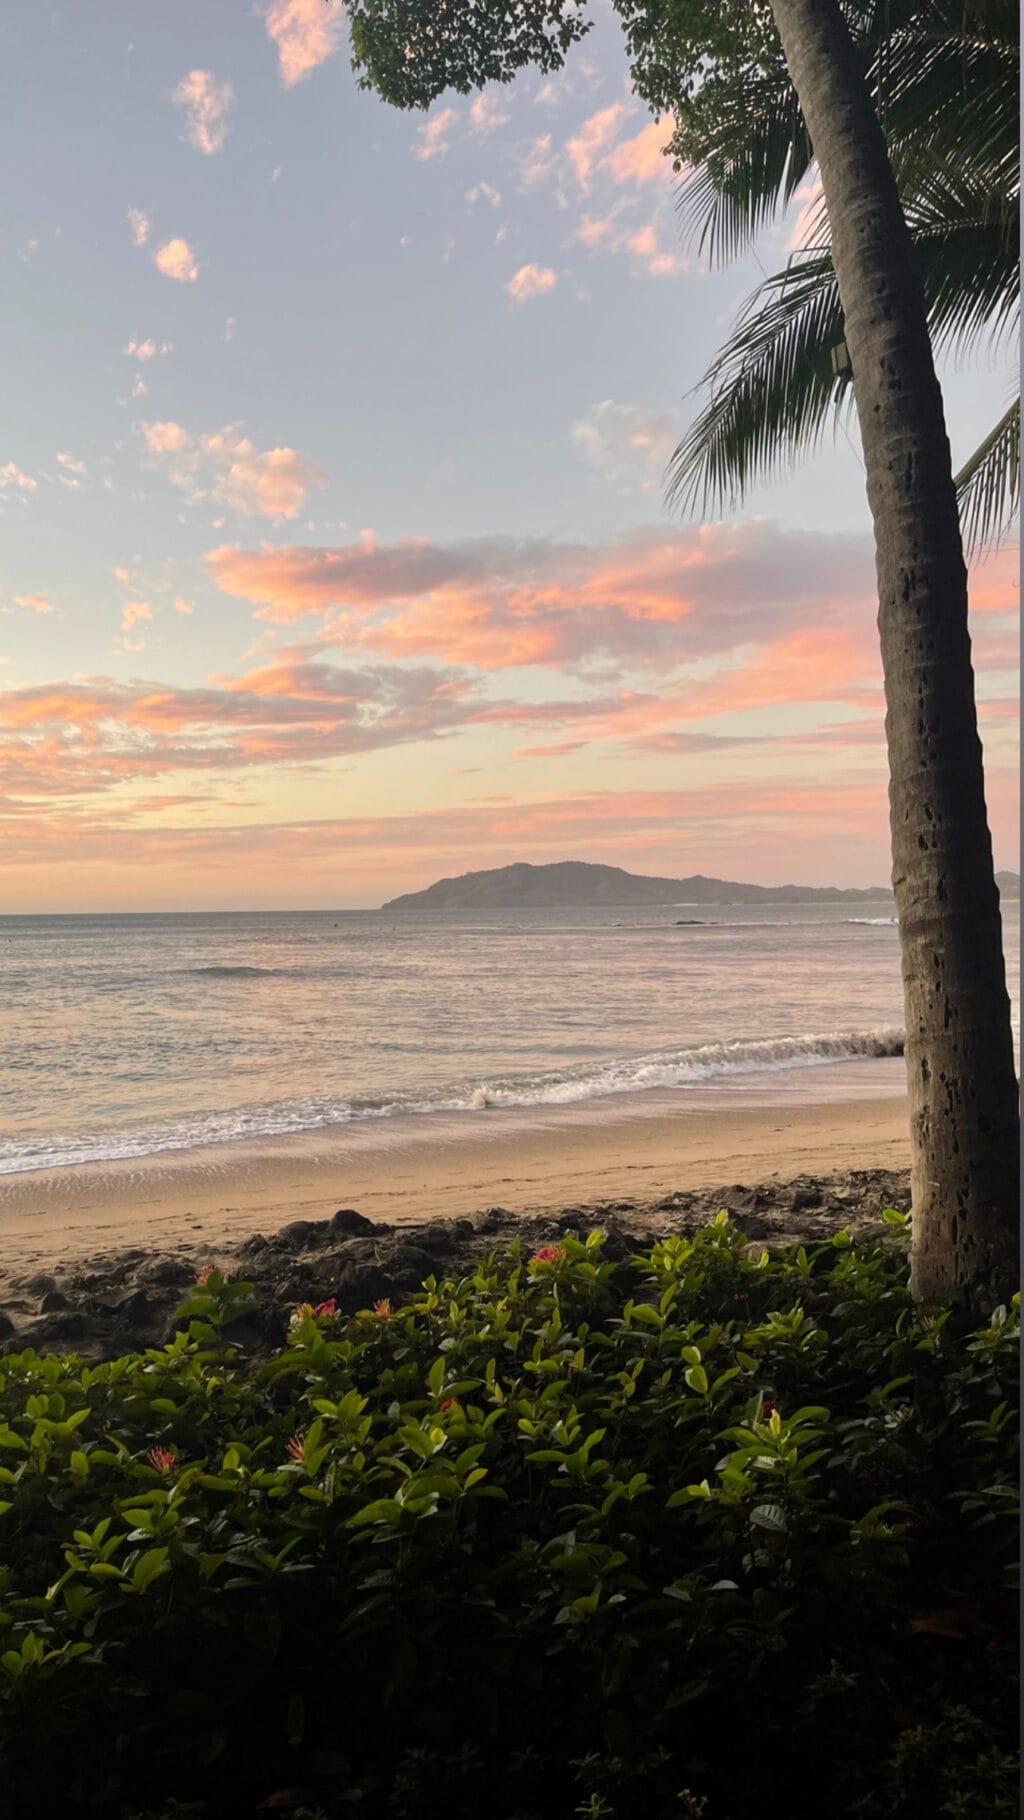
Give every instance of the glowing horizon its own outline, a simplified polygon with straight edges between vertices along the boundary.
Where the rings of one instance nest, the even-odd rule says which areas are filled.
[[[8,270],[15,363],[0,450],[0,816],[5,864],[0,914],[130,909],[367,908],[445,877],[526,860],[584,859],[660,876],[888,888],[888,804],[871,533],[853,424],[793,476],[754,491],[732,521],[698,524],[669,516],[662,505],[664,465],[687,423],[692,390],[760,270],[755,258],[709,273],[678,240],[664,130],[631,99],[617,27],[603,20],[566,72],[401,116],[354,86],[340,9],[312,0],[177,6],[172,24],[143,20],[126,0],[87,20],[14,2],[3,29],[20,161],[8,174]],[[972,636],[996,869],[1018,870],[1017,551],[1007,548],[971,574]],[[1002,409],[1009,370],[944,374],[954,460],[965,456]],[[815,203],[811,188],[759,246],[759,262],[783,261]]]

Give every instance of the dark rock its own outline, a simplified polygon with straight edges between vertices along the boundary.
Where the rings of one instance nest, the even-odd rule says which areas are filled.
[[[4,1309],[0,1309],[0,1341],[6,1340],[15,1334],[16,1330],[14,1322]]]
[[[498,1208],[491,1208],[471,1215],[471,1220],[475,1233],[493,1233],[500,1230],[505,1221],[512,1217],[505,1210]]]
[[[457,1218],[452,1223],[452,1230],[457,1239],[465,1241],[472,1238],[476,1230],[472,1220],[468,1218]]]
[[[337,1287],[337,1297],[349,1311],[355,1311],[372,1307],[374,1301],[390,1297],[393,1292],[394,1284],[392,1277],[377,1265],[355,1263],[346,1266],[338,1280]]]
[[[353,1209],[338,1209],[328,1223],[334,1232],[348,1235],[371,1233],[374,1229],[373,1222]]]
[[[159,1286],[183,1287],[194,1283],[196,1274],[195,1267],[183,1259],[165,1255],[157,1255],[144,1260],[137,1268],[135,1274],[137,1283]]]
[[[46,1292],[41,1298],[39,1304],[39,1313],[44,1314],[67,1311],[72,1305],[67,1296],[62,1290],[55,1288]]]
[[[278,1249],[306,1249],[322,1241],[332,1223],[327,1221],[317,1222],[299,1220],[289,1223],[276,1233],[275,1244]]]
[[[401,1246],[392,1255],[388,1261],[388,1267],[395,1281],[407,1288],[418,1288],[426,1277],[435,1272],[435,1260],[430,1254],[416,1246]]]
[[[425,1248],[434,1255],[448,1255],[455,1249],[456,1241],[451,1228],[446,1224],[437,1221],[422,1228],[420,1234]]]
[[[40,1298],[50,1292],[54,1291],[57,1287],[55,1278],[51,1275],[40,1272],[20,1281],[18,1287],[23,1289],[29,1295]]]
[[[376,1239],[354,1238],[344,1242],[338,1246],[334,1255],[339,1262],[344,1264],[364,1262],[376,1262],[378,1258],[378,1244]]]
[[[795,1188],[790,1195],[789,1205],[790,1211],[797,1212],[812,1209],[820,1209],[822,1201],[821,1191],[817,1188]]]
[[[92,1300],[101,1307],[117,1313],[128,1311],[134,1316],[145,1313],[151,1306],[145,1286],[131,1285],[118,1290],[94,1294]]]

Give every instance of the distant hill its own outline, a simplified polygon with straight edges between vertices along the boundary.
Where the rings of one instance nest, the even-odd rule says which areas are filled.
[[[1010,871],[1000,871],[995,875],[998,888],[1002,897],[1006,899],[1020,899],[1020,875]]]
[[[694,875],[681,879],[635,875],[616,867],[575,861],[541,865],[522,863],[441,880],[419,892],[402,895],[382,906],[386,911],[425,910],[523,909],[532,907],[641,906],[690,904],[747,905],[775,902],[858,901],[891,897],[887,888],[855,889],[821,888],[794,886],[766,887]]]

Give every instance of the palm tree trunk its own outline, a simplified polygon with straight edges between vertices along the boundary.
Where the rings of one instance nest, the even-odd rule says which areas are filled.
[[[1018,1281],[1018,1095],[991,843],[987,822],[967,620],[967,584],[948,441],[914,256],[883,137],[837,0],[769,0],[821,173],[858,412],[876,545],[880,635],[886,696],[894,891],[900,927],[912,1141],[912,1291],[921,1304],[952,1303],[981,1313],[1010,1296]]]

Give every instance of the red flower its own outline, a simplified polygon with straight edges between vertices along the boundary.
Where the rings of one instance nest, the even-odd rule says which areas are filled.
[[[769,1418],[775,1410],[775,1403],[773,1399],[769,1398],[763,1398],[762,1403],[762,1414],[764,1418]]]
[[[383,1298],[376,1301],[372,1304],[372,1309],[375,1314],[382,1318],[386,1318],[390,1316],[392,1312],[390,1298]]]
[[[564,1248],[557,1244],[552,1244],[541,1247],[530,1260],[534,1263],[549,1263],[555,1266],[564,1259],[565,1253]]]
[[[175,1463],[175,1456],[173,1452],[163,1447],[153,1446],[147,1451],[146,1458],[153,1468],[164,1475],[170,1472]]]
[[[295,1460],[300,1462],[304,1461],[304,1437],[297,1433],[292,1436],[287,1444],[287,1453]]]
[[[441,1414],[453,1409],[458,1409],[460,1406],[458,1400],[454,1397],[449,1397],[440,1403],[439,1407]]]
[[[336,1298],[330,1298],[317,1305],[312,1310],[314,1317],[334,1318],[336,1314]]]

